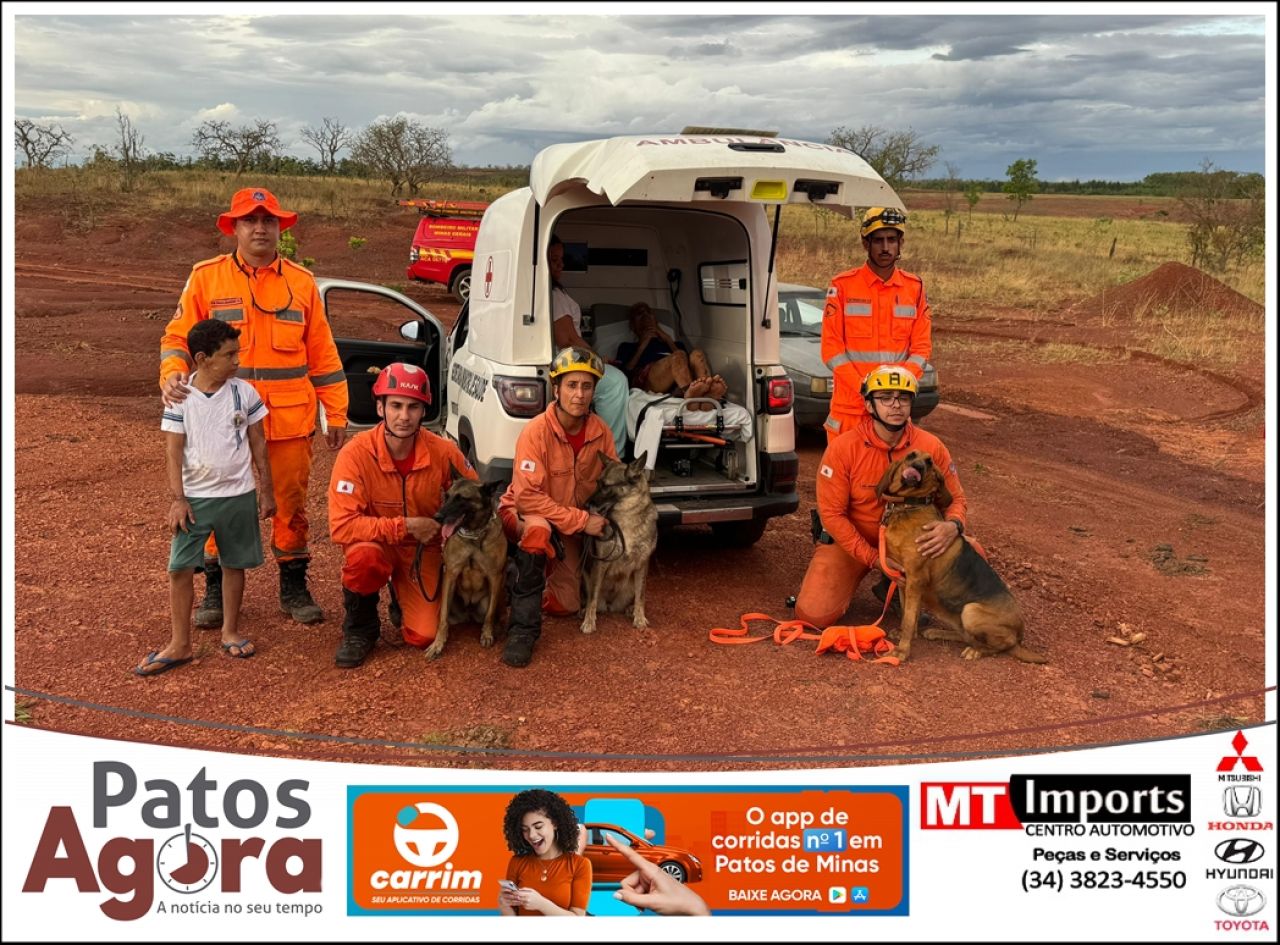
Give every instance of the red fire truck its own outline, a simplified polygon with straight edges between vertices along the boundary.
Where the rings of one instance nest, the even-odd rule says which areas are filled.
[[[488,204],[484,202],[419,199],[398,200],[399,205],[417,208],[421,217],[412,241],[407,275],[412,279],[445,285],[459,302],[465,302],[469,294],[471,270],[476,238],[481,219]]]

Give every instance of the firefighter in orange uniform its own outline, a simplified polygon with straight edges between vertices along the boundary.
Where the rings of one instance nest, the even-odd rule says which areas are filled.
[[[565,616],[579,611],[583,535],[600,536],[607,526],[607,519],[584,509],[603,471],[603,457],[618,459],[610,428],[590,409],[597,382],[604,376],[604,363],[591,349],[571,345],[558,352],[550,371],[555,399],[545,412],[527,423],[517,439],[512,483],[500,501],[498,511],[509,539],[518,545],[508,568],[509,613],[507,641],[502,656],[503,663],[516,667],[527,666],[541,631],[542,615]]]
[[[874,207],[865,212],[860,225],[861,242],[868,255],[866,265],[837,274],[828,288],[821,335],[821,356],[833,374],[834,390],[826,430],[828,442],[856,425],[866,412],[860,390],[866,373],[882,364],[902,364],[919,380],[931,353],[931,314],[921,278],[895,267],[902,250],[907,215],[896,208]]]
[[[339,668],[359,667],[378,640],[380,627],[378,605],[380,589],[389,582],[401,613],[401,633],[406,643],[422,648],[435,640],[439,618],[439,586],[442,561],[441,526],[433,518],[443,504],[443,496],[456,477],[474,479],[478,477],[454,443],[421,427],[431,396],[427,375],[419,366],[394,362],[381,371],[372,389],[381,423],[350,440],[335,460],[328,497],[331,540],[343,547],[344,561],[342,576],[345,615],[342,640],[334,660]]]
[[[965,532],[967,503],[949,451],[936,436],[910,423],[910,410],[918,386],[915,377],[898,365],[885,365],[870,371],[861,388],[867,411],[856,426],[828,444],[820,462],[816,494],[822,529],[815,537],[815,549],[794,608],[796,617],[823,629],[837,622],[848,609],[863,576],[879,567],[879,525],[885,504],[876,496],[877,485],[891,464],[915,449],[929,452],[953,499],[943,511],[945,519],[923,527],[916,545],[925,557],[940,555]],[[882,600],[889,583],[882,575],[882,587],[875,592]]]
[[[318,402],[323,404],[328,422],[327,443],[331,451],[341,448],[347,423],[348,393],[343,368],[312,272],[277,254],[280,232],[294,225],[298,214],[281,209],[275,196],[263,188],[245,188],[234,194],[229,211],[218,216],[218,229],[237,240],[234,251],[196,264],[183,290],[177,310],[165,330],[160,347],[160,386],[165,403],[179,402],[189,395],[188,379],[193,366],[186,340],[189,329],[203,319],[218,318],[241,330],[240,377],[250,382],[270,409],[264,424],[277,509],[273,518],[272,551],[280,570],[280,609],[302,624],[324,619],[306,584],[309,559],[306,502]],[[216,559],[216,533],[206,547],[206,594],[195,615],[195,625],[203,627],[222,625],[221,572]]]

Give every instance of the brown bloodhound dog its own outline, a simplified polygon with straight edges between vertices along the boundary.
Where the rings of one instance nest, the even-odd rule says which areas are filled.
[[[943,518],[939,507],[945,508],[953,500],[929,453],[915,449],[889,467],[877,487],[877,494],[885,503],[885,555],[900,564],[904,573],[901,630],[897,654],[902,661],[908,658],[922,608],[929,610],[945,627],[925,629],[926,640],[958,640],[967,644],[961,656],[970,660],[1007,651],[1024,662],[1047,663],[1047,658],[1021,645],[1025,622],[1016,599],[988,563],[964,538],[954,541],[940,557],[925,558],[915,547],[922,527]]]

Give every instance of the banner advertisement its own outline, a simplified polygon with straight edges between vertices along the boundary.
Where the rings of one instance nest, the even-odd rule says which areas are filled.
[[[430,935],[492,939],[637,939],[695,934],[710,940],[845,939],[897,936],[959,940],[1271,940],[1276,927],[1275,730],[1266,725],[1187,738],[1027,757],[860,769],[661,776],[433,770],[247,757],[75,737],[8,726],[4,773],[4,938],[199,939],[245,935],[332,940],[417,940]],[[529,925],[509,916],[575,913],[590,921]],[[678,930],[660,932],[652,923],[675,922]]]

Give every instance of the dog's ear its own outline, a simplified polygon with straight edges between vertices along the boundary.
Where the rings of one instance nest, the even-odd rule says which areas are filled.
[[[647,476],[646,472],[647,458],[647,450],[634,460],[628,467],[628,471],[632,478],[641,475]]]
[[[931,475],[935,477],[937,488],[934,501],[936,506],[944,510],[950,506],[954,500],[952,495],[947,487],[945,480],[942,474],[935,465],[931,469]]]
[[[882,498],[889,489],[895,475],[906,460],[904,459],[891,464],[882,477],[876,488],[876,494],[877,498]]]
[[[488,482],[481,484],[481,490],[482,494],[486,500],[491,501],[496,493],[500,491],[506,491],[502,489],[504,484],[498,480]]]

